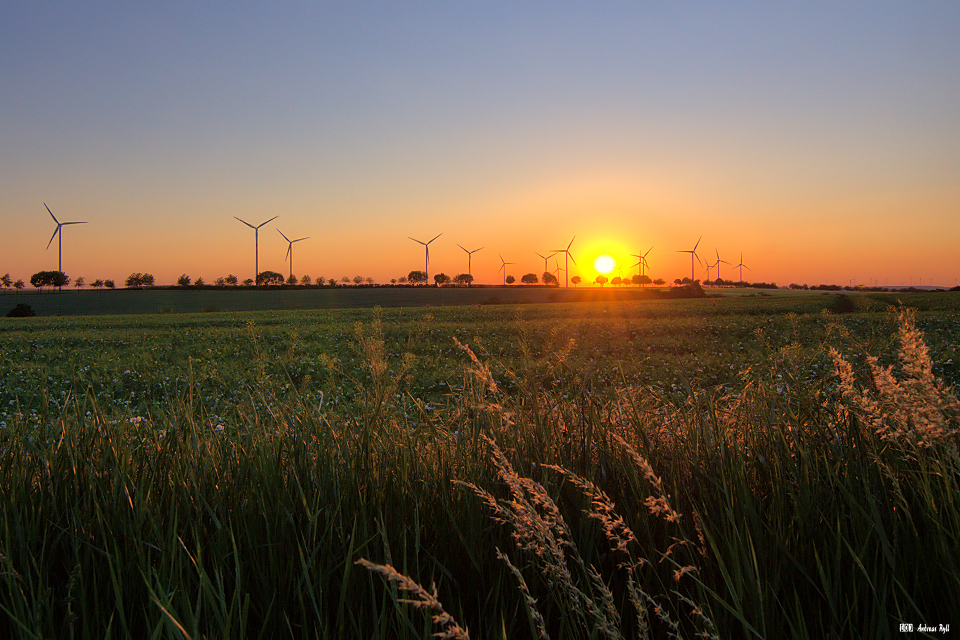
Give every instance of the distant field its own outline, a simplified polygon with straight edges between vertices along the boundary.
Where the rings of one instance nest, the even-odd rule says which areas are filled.
[[[580,302],[655,300],[671,293],[670,289],[605,288],[587,287],[564,289],[540,287],[511,286],[507,287],[436,288],[429,287],[346,287],[316,289],[270,289],[266,290],[230,289],[179,290],[173,289],[55,291],[0,294],[0,317],[19,303],[27,304],[40,316],[157,314],[162,313],[193,313],[217,311],[247,311],[370,308],[377,306],[386,308],[407,307]],[[826,309],[839,293],[828,292],[752,289],[707,289],[707,295],[713,297],[756,298],[794,298],[811,300]],[[851,293],[851,297],[858,299],[895,300],[906,296],[916,298],[917,294],[899,294]]]

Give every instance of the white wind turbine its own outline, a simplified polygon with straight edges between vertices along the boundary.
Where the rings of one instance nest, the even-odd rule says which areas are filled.
[[[564,253],[566,257],[565,268],[565,288],[569,288],[569,261],[573,260],[576,266],[576,261],[572,257],[570,250],[570,248],[575,239],[575,235],[571,240],[566,249],[552,250],[555,253]]]
[[[305,237],[294,240],[291,240],[277,228],[278,233],[288,241],[288,249],[287,253],[284,258],[289,257],[290,263],[290,276],[292,277],[293,273],[292,264],[292,247],[293,243],[301,241],[309,238],[310,237]]]
[[[425,268],[424,272],[426,276],[426,282],[428,285],[429,279],[428,269],[429,267],[429,245],[439,237],[442,233],[436,236],[428,242],[424,242],[408,236],[408,238],[424,246],[425,248]]]
[[[702,240],[702,235],[697,242],[692,250],[677,250],[677,252],[683,252],[691,254],[691,283],[695,282],[695,274],[694,259],[696,259],[702,266],[703,264],[696,252],[698,246],[700,241]]]
[[[275,216],[259,225],[255,226],[235,216],[236,219],[251,228],[255,231],[255,276],[254,281],[256,285],[259,274],[258,255],[258,233],[259,229],[279,216]]]
[[[745,265],[742,261],[742,251],[741,254],[740,261],[738,265],[733,265],[734,268],[739,268],[740,277],[739,282],[743,283],[742,272],[743,268],[747,268],[749,270],[751,269]]]
[[[62,274],[62,227],[68,225],[88,223],[85,221],[59,222],[47,205],[44,203],[46,209],[53,219],[57,226],[47,246],[48,249],[54,238],[59,235],[58,242],[58,271]]]
[[[717,261],[714,266],[716,266],[717,270],[716,280],[721,280],[720,269],[719,265],[722,263],[727,264],[732,264],[727,261],[720,259],[719,254],[717,249],[715,248],[716,255]]]
[[[501,260],[502,264],[501,268],[497,271],[503,270],[503,283],[505,286],[506,271],[505,266],[512,264],[516,264],[512,262],[507,262],[503,260],[502,255],[498,254]]]
[[[463,246],[458,244],[461,249],[467,253],[468,257],[468,274],[472,276],[472,268],[471,264],[472,254],[473,253],[477,252],[483,248],[483,247],[470,251],[466,250]]]

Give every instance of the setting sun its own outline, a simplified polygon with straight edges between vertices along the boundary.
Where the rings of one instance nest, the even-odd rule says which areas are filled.
[[[613,271],[616,266],[616,262],[613,257],[604,254],[597,257],[594,262],[594,268],[600,273],[606,275]]]

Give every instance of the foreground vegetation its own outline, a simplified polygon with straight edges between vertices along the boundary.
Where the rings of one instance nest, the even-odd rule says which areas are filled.
[[[849,315],[822,311],[850,307],[834,296],[436,309],[8,320],[4,322],[0,427],[0,635],[12,637],[426,637],[434,633],[480,637],[890,637],[902,623],[951,624],[960,592],[959,409],[951,386],[959,314],[949,293],[904,299],[916,312],[897,310],[896,298],[860,298]]]

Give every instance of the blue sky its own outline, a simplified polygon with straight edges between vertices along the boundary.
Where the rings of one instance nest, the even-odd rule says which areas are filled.
[[[5,222],[0,271],[22,278],[56,266],[55,246],[44,249],[54,228],[43,201],[63,220],[90,220],[64,231],[64,269],[72,276],[123,278],[132,271],[151,271],[164,283],[185,272],[209,280],[228,273],[252,276],[253,234],[232,216],[257,223],[279,214],[261,233],[260,266],[283,272],[286,244],[273,227],[292,237],[311,236],[295,250],[298,275],[370,275],[383,282],[421,266],[423,248],[407,239],[445,234],[431,247],[432,271],[465,272],[466,256],[456,245],[486,247],[472,259],[477,280],[495,282],[501,254],[521,273],[543,270],[538,252],[564,247],[574,234],[579,274],[591,280],[593,255],[610,252],[627,271],[629,255],[653,246],[651,272],[669,280],[689,274],[689,255],[676,253],[703,237],[701,249],[736,263],[742,251],[752,279],[769,281],[904,284],[921,278],[953,286],[960,272],[955,253],[960,233],[960,4],[951,2],[727,3],[537,3],[373,3],[357,6],[310,3],[15,3],[0,7],[0,147],[0,202]]]

